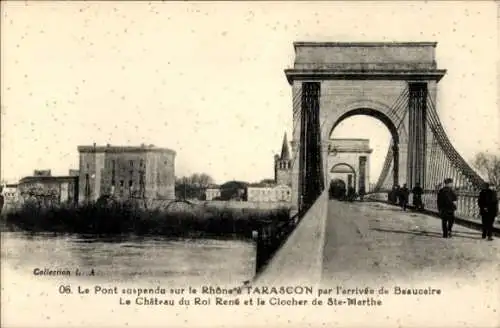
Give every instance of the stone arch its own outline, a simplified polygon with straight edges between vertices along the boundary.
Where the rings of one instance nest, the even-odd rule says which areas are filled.
[[[341,162],[333,165],[329,171],[332,173],[348,173],[352,174],[353,182],[352,180],[352,185],[356,190],[356,187],[358,179],[358,174],[356,170],[352,165],[345,162]],[[340,166],[345,166],[349,168],[350,170],[350,172],[334,172],[335,169],[339,167]],[[345,184],[348,185],[348,181],[344,181]]]
[[[394,142],[393,153],[393,164],[392,174],[393,180],[397,183],[405,179],[403,170],[401,170],[401,161],[406,155],[406,149],[401,150],[401,147],[406,147],[406,135],[399,132],[405,129],[405,123],[400,115],[396,115],[388,105],[380,101],[369,99],[364,99],[350,102],[345,105],[335,109],[326,111],[327,114],[325,118],[322,134],[324,140],[328,140],[336,127],[344,120],[353,116],[361,115],[373,117],[383,123],[387,128]],[[399,129],[400,124],[402,124],[402,129]],[[392,112],[391,117],[388,114]],[[324,163],[328,164],[326,159]]]
[[[349,167],[352,172],[352,173],[356,175],[356,171],[353,166],[347,163],[343,162],[339,163],[334,164],[330,170],[330,172],[334,172],[333,170],[339,166],[345,166]]]
[[[392,109],[384,103],[375,100],[363,99],[365,100],[354,101],[339,109],[330,111],[325,125],[326,129],[323,131],[323,135],[327,138],[329,138],[333,131],[341,122],[350,117],[360,115],[370,116],[377,119],[387,127],[395,143],[398,144],[401,142],[399,133],[398,132],[398,127],[403,117],[396,116],[394,121],[388,115]]]

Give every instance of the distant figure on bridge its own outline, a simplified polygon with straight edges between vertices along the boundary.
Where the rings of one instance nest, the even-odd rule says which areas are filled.
[[[416,183],[416,184],[412,191],[413,195],[413,205],[417,211],[420,211],[424,209],[422,198],[423,190],[419,183]]]
[[[366,193],[365,189],[366,188],[362,187],[359,189],[359,193],[360,201],[363,201],[364,197],[364,196]]]
[[[339,193],[340,197],[339,199],[344,201],[345,200],[346,200],[347,191],[345,187],[343,187],[341,188]]]
[[[388,199],[390,203],[395,204],[399,203],[398,198],[399,200],[399,187],[398,185],[394,185],[392,189],[389,193],[388,198],[390,199]]]
[[[356,197],[356,193],[354,187],[350,186],[348,188],[348,193],[347,195],[348,201],[353,202]]]
[[[399,189],[399,203],[403,210],[404,211],[406,211],[407,205],[408,205],[409,195],[410,192],[406,184],[403,184],[403,187]]]
[[[454,213],[457,207],[456,205],[457,197],[452,187],[453,185],[453,180],[449,178],[444,180],[444,186],[438,191],[437,200],[437,204],[439,212],[442,222],[443,238],[452,238],[452,229],[454,222]]]
[[[0,186],[0,213],[1,215],[4,204],[3,186]]]
[[[341,200],[345,200],[345,196],[346,192],[345,183],[341,180],[336,179],[338,180],[335,180],[331,181],[329,190],[330,198]]]
[[[482,233],[482,237],[484,240],[487,236],[489,241],[493,240],[492,235],[493,225],[495,218],[498,214],[498,199],[496,191],[491,189],[489,183],[485,183],[482,190],[480,192],[478,200],[478,204],[482,221],[483,232]]]

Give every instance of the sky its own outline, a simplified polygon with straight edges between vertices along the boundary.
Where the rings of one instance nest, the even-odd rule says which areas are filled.
[[[437,108],[445,130],[456,149],[468,161],[478,151],[492,151],[500,148],[500,111],[497,82],[499,50],[496,4],[492,1],[430,2],[201,2],[43,2],[1,1],[1,178],[10,182],[31,174],[34,169],[52,169],[53,174],[66,175],[69,169],[78,167],[77,146],[96,144],[128,145],[151,144],[176,150],[176,176],[200,172],[207,172],[219,183],[232,179],[255,181],[273,177],[273,155],[280,151],[283,134],[292,135],[292,108],[291,89],[282,70],[292,67],[294,58],[293,41],[438,41],[436,52],[438,67],[449,70],[438,86]],[[373,150],[371,172],[372,178],[380,173],[390,135],[384,125],[371,118],[361,116],[347,119],[334,132],[335,137],[369,138]]]

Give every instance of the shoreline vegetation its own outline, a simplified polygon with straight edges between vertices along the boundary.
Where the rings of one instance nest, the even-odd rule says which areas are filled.
[[[47,207],[41,207],[31,203],[26,203],[18,209],[2,213],[1,224],[2,231],[18,231],[30,233],[75,234],[84,236],[120,238],[128,236],[144,237],[189,238],[244,239],[251,239],[253,230],[259,231],[270,224],[289,221],[289,211],[286,207],[273,209],[223,208],[196,205],[180,210],[147,209],[133,203],[115,203],[104,205],[93,203],[75,206],[66,205]]]

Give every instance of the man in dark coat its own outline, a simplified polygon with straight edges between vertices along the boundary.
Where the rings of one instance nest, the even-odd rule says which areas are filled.
[[[403,184],[399,191],[400,195],[400,200],[399,198],[400,204],[400,205],[405,212],[408,204],[409,194],[409,189],[408,189],[406,184]]]
[[[457,197],[452,187],[453,185],[453,180],[449,178],[444,180],[444,186],[438,191],[437,200],[437,204],[440,215],[442,222],[442,229],[444,238],[452,238],[452,229],[454,221],[454,213],[457,207],[456,206]]]
[[[393,189],[392,190],[392,203],[395,205],[399,204],[400,194],[399,185],[394,185]]]
[[[360,201],[363,201],[364,200],[364,196],[366,193],[365,189],[362,185],[362,187],[360,187],[359,192]]]
[[[496,191],[490,189],[490,185],[486,182],[482,189],[480,192],[478,199],[478,204],[482,221],[483,232],[482,233],[482,237],[484,240],[487,236],[489,241],[493,240],[492,235],[493,225],[495,218],[498,214],[498,200]]]
[[[4,204],[3,186],[0,186],[0,213],[1,215]]]
[[[416,184],[412,191],[413,195],[413,205],[417,211],[423,210],[423,205],[422,198],[423,190],[419,183],[416,183]]]
[[[356,193],[354,187],[350,186],[348,187],[347,198],[348,196],[348,201],[353,202],[355,199],[356,195],[355,195]]]

